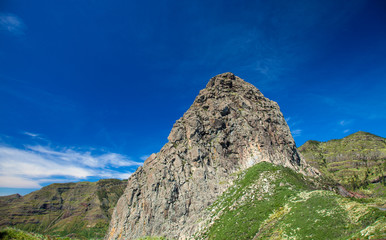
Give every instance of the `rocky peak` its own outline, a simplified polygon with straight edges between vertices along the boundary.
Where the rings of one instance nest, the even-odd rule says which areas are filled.
[[[153,235],[163,235],[167,237],[180,239],[189,238],[198,227],[196,223],[204,209],[210,205],[231,183],[234,177],[233,173],[247,168],[257,163],[264,161],[292,168],[301,173],[311,175],[315,174],[314,170],[306,165],[299,155],[289,129],[277,103],[265,98],[257,88],[231,73],[224,73],[211,78],[205,89],[201,90],[192,105],[187,111],[174,125],[168,138],[169,142],[158,153],[151,156],[145,162],[144,166],[136,171],[129,179],[127,189],[119,201],[113,215],[107,239],[134,239],[142,236]]]
[[[236,76],[232,73],[231,72],[227,72],[227,73],[220,74],[212,78],[211,78],[206,87],[208,88],[215,87],[219,89],[227,89],[232,88],[233,84],[233,80],[234,82],[236,80]]]

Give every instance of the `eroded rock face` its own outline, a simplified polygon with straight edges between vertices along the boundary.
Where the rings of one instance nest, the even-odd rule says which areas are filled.
[[[298,154],[293,138],[277,103],[265,98],[258,89],[231,73],[225,73],[213,77],[204,89],[200,91],[193,104],[183,116],[174,125],[168,138],[169,142],[156,154],[151,155],[145,162],[129,179],[127,188],[120,199],[114,212],[106,239],[134,239],[144,236],[164,236],[177,239],[189,239],[198,227],[197,222],[205,208],[209,206],[230,184],[235,176],[235,172],[245,169],[259,162],[265,161],[288,167],[307,175],[315,175],[314,170],[307,165]]]

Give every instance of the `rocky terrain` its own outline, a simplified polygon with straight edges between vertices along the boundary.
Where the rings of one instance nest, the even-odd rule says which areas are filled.
[[[183,239],[188,238],[196,232],[198,227],[197,223],[204,211],[208,207],[232,184],[238,173],[260,162],[267,162],[287,167],[305,175],[314,176],[318,175],[318,171],[307,165],[299,155],[289,129],[277,103],[265,98],[258,89],[231,73],[224,73],[211,78],[205,89],[201,90],[192,105],[183,116],[174,125],[168,138],[169,142],[156,154],[152,154],[145,162],[129,179],[127,188],[118,203],[114,211],[106,239],[134,239],[144,236],[165,236],[169,238]]]
[[[63,236],[69,236],[83,239],[94,238],[102,238],[106,232],[111,215],[116,203],[126,187],[127,181],[123,181],[114,179],[108,179],[95,182],[61,183],[52,184],[22,197],[16,194],[10,196],[0,197],[0,227],[11,226],[28,231]]]
[[[308,141],[299,148],[299,150],[309,164],[318,169],[326,177],[342,185],[351,190],[368,189],[363,193],[367,193],[386,197],[385,179],[386,173],[386,139],[366,132],[358,132],[341,139],[330,140],[326,142],[312,141]]]
[[[191,239],[336,239],[384,239],[386,235],[386,213],[375,207],[374,204],[385,204],[385,199],[365,199],[345,198],[332,191],[322,190],[312,178],[298,173],[291,169],[262,161],[247,169],[236,174],[233,184],[208,207],[204,210],[201,218],[197,220],[198,229]],[[10,228],[0,230],[0,239],[31,240],[70,239],[25,232]],[[151,237],[141,237],[140,240],[166,240],[166,238],[158,236]]]
[[[386,189],[384,180],[385,164],[385,139],[368,133],[359,132],[342,139],[325,142],[308,141],[298,150],[277,103],[265,98],[260,91],[250,84],[230,73],[224,73],[211,78],[205,89],[201,90],[190,108],[174,125],[168,138],[169,142],[157,153],[150,156],[145,162],[127,181],[111,180],[102,180],[96,183],[83,182],[79,183],[53,184],[23,197],[16,195],[0,197],[0,226],[11,226],[15,227],[0,230],[0,239],[63,239],[58,236],[65,236],[77,239],[132,239],[338,239],[386,239]],[[39,235],[35,232],[51,234],[56,236]],[[30,232],[19,231],[16,227]]]

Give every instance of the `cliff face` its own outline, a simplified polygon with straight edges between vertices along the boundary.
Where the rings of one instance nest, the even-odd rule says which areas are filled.
[[[179,239],[189,238],[198,228],[197,221],[209,205],[230,186],[235,178],[236,172],[243,170],[263,161],[287,167],[306,175],[317,175],[314,169],[306,165],[298,153],[292,136],[277,103],[265,98],[258,89],[231,73],[224,73],[211,78],[205,89],[201,90],[191,107],[187,111],[174,125],[168,138],[169,142],[156,154],[152,154],[138,170],[129,178],[127,187],[120,199],[114,211],[106,239],[135,239],[142,236],[163,236]]]

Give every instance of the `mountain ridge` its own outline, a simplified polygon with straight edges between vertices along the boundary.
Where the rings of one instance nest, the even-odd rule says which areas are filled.
[[[309,164],[321,171],[323,175],[348,188],[354,190],[367,186],[371,183],[378,182],[384,180],[386,173],[386,138],[384,138],[368,132],[359,131],[340,139],[333,139],[325,142],[321,142],[313,140],[308,141],[299,147],[299,151]]]
[[[55,183],[23,196],[16,194],[0,197],[0,227],[7,226],[12,226],[23,230],[41,233],[82,238],[88,238],[103,237],[105,233],[113,209],[118,199],[122,194],[127,182],[116,179],[104,179],[96,182]]]
[[[324,141],[315,140],[311,139],[306,141],[305,143],[298,147],[299,148],[303,146],[308,142],[312,142],[325,143],[330,141],[334,141],[338,140],[354,138],[359,137],[361,138],[367,136],[371,138],[385,139],[385,138],[382,137],[372,133],[364,131],[359,131],[352,133],[342,138],[331,139]]]

